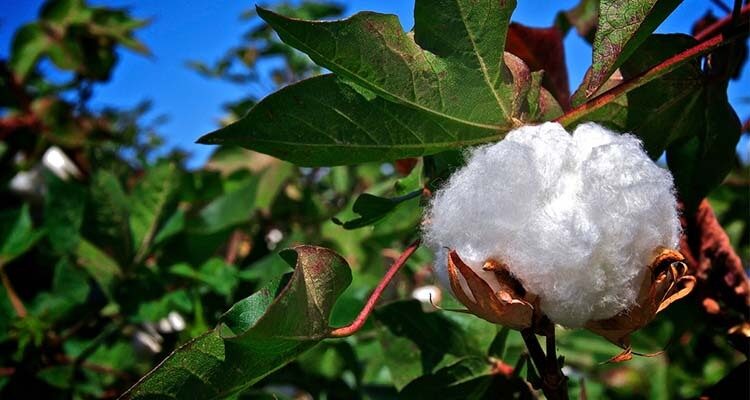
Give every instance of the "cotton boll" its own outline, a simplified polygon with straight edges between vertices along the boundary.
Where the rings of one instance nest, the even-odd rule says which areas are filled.
[[[558,123],[547,123],[537,126],[526,126],[509,133],[504,141],[475,149],[468,158],[467,165],[455,173],[433,199],[425,227],[426,241],[438,252],[437,275],[447,282],[446,249],[454,249],[469,266],[492,285],[497,285],[492,272],[481,270],[485,260],[492,259],[505,263],[526,290],[539,296],[542,311],[554,321],[565,326],[580,327],[589,320],[608,318],[632,306],[653,251],[657,246],[675,247],[680,234],[671,175],[651,161],[642,149],[640,141],[631,135],[619,135],[594,124],[581,124],[571,136]]]

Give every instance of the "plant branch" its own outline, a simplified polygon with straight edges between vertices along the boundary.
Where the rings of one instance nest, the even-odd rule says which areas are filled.
[[[17,315],[21,318],[25,318],[27,314],[27,311],[23,303],[17,294],[5,271],[1,262],[0,263],[0,278],[5,289],[8,297]]]
[[[720,47],[728,44],[748,34],[738,28],[739,33],[735,32],[730,34],[720,31],[732,21],[730,16],[714,23],[696,37],[700,43],[665,60],[627,81],[604,92],[559,117],[556,121],[565,126],[569,126],[575,122],[611,103],[618,98],[676,69],[692,59],[706,54]],[[750,6],[744,6],[740,12],[741,18],[747,19],[750,14]],[[701,39],[709,36],[703,32],[709,31],[716,33],[708,39]],[[746,20],[740,25],[746,25]]]
[[[541,381],[541,388],[546,398],[550,400],[568,400],[567,377],[563,374],[557,361],[555,346],[555,341],[554,326],[546,336],[546,341],[547,355],[543,352],[542,348],[537,339],[533,328],[528,328],[521,331],[522,337],[525,343],[534,366],[537,371]]]
[[[365,305],[356,318],[352,323],[346,326],[335,329],[329,333],[328,337],[345,337],[350,336],[360,330],[373,310],[381,295],[400,269],[421,244],[418,238],[408,247],[404,251],[401,255],[391,266],[368,299]]]

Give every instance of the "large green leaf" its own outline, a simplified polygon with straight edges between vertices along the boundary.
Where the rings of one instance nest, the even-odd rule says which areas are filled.
[[[337,298],[351,282],[351,273],[343,258],[329,250],[310,246],[300,246],[282,254],[289,263],[297,266],[285,286],[281,287],[276,282],[247,299],[236,304],[224,317],[225,328],[219,327],[197,338],[178,349],[122,396],[129,399],[189,398],[194,399],[223,398],[246,388],[290,361],[325,337],[331,331],[328,322],[330,312]]]
[[[201,138],[200,143],[224,143],[237,144],[305,165],[331,165],[417,156],[499,139],[510,129],[522,123],[550,118],[561,111],[550,94],[540,88],[541,75],[531,73],[520,59],[503,51],[510,15],[516,2],[446,0],[437,2],[420,0],[416,2],[414,35],[406,34],[395,16],[365,12],[342,21],[315,22],[290,19],[263,9],[257,11],[279,34],[282,40],[306,53],[320,65],[334,72],[339,80],[329,77],[314,78],[278,92],[255,106],[248,115],[236,123]]]
[[[583,100],[595,94],[616,69],[620,67],[681,2],[681,0],[638,0],[625,2],[617,0],[600,0],[599,5],[598,25],[593,44],[593,61],[591,69],[579,90],[574,97],[574,105],[580,104]]]

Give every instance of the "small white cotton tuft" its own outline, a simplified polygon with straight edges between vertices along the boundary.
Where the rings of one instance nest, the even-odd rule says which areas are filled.
[[[445,249],[455,249],[461,258],[481,276],[488,275],[481,268],[485,260],[494,259],[503,262],[528,291],[539,296],[542,311],[556,323],[570,327],[581,327],[589,320],[609,318],[633,305],[641,282],[654,249],[659,246],[677,248],[680,230],[672,179],[669,172],[655,164],[642,149],[641,142],[632,135],[615,133],[593,123],[580,125],[571,136],[558,123],[547,123],[537,126],[527,126],[511,131],[502,142],[473,149],[466,166],[456,172],[432,200],[424,230],[426,241],[438,253],[437,276],[446,277]]]

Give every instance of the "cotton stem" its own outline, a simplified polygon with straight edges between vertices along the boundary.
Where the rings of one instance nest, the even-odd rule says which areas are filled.
[[[0,278],[5,289],[8,297],[18,317],[23,318],[27,316],[27,311],[23,303],[17,294],[5,271],[1,262],[0,263]]]
[[[555,349],[556,345],[554,329],[551,325],[552,329],[546,330],[546,342],[547,354],[544,353],[541,346],[538,341],[533,328],[523,329],[521,333],[534,366],[537,371],[541,381],[541,389],[548,400],[568,400],[568,395],[567,378],[563,373],[558,363]]]

